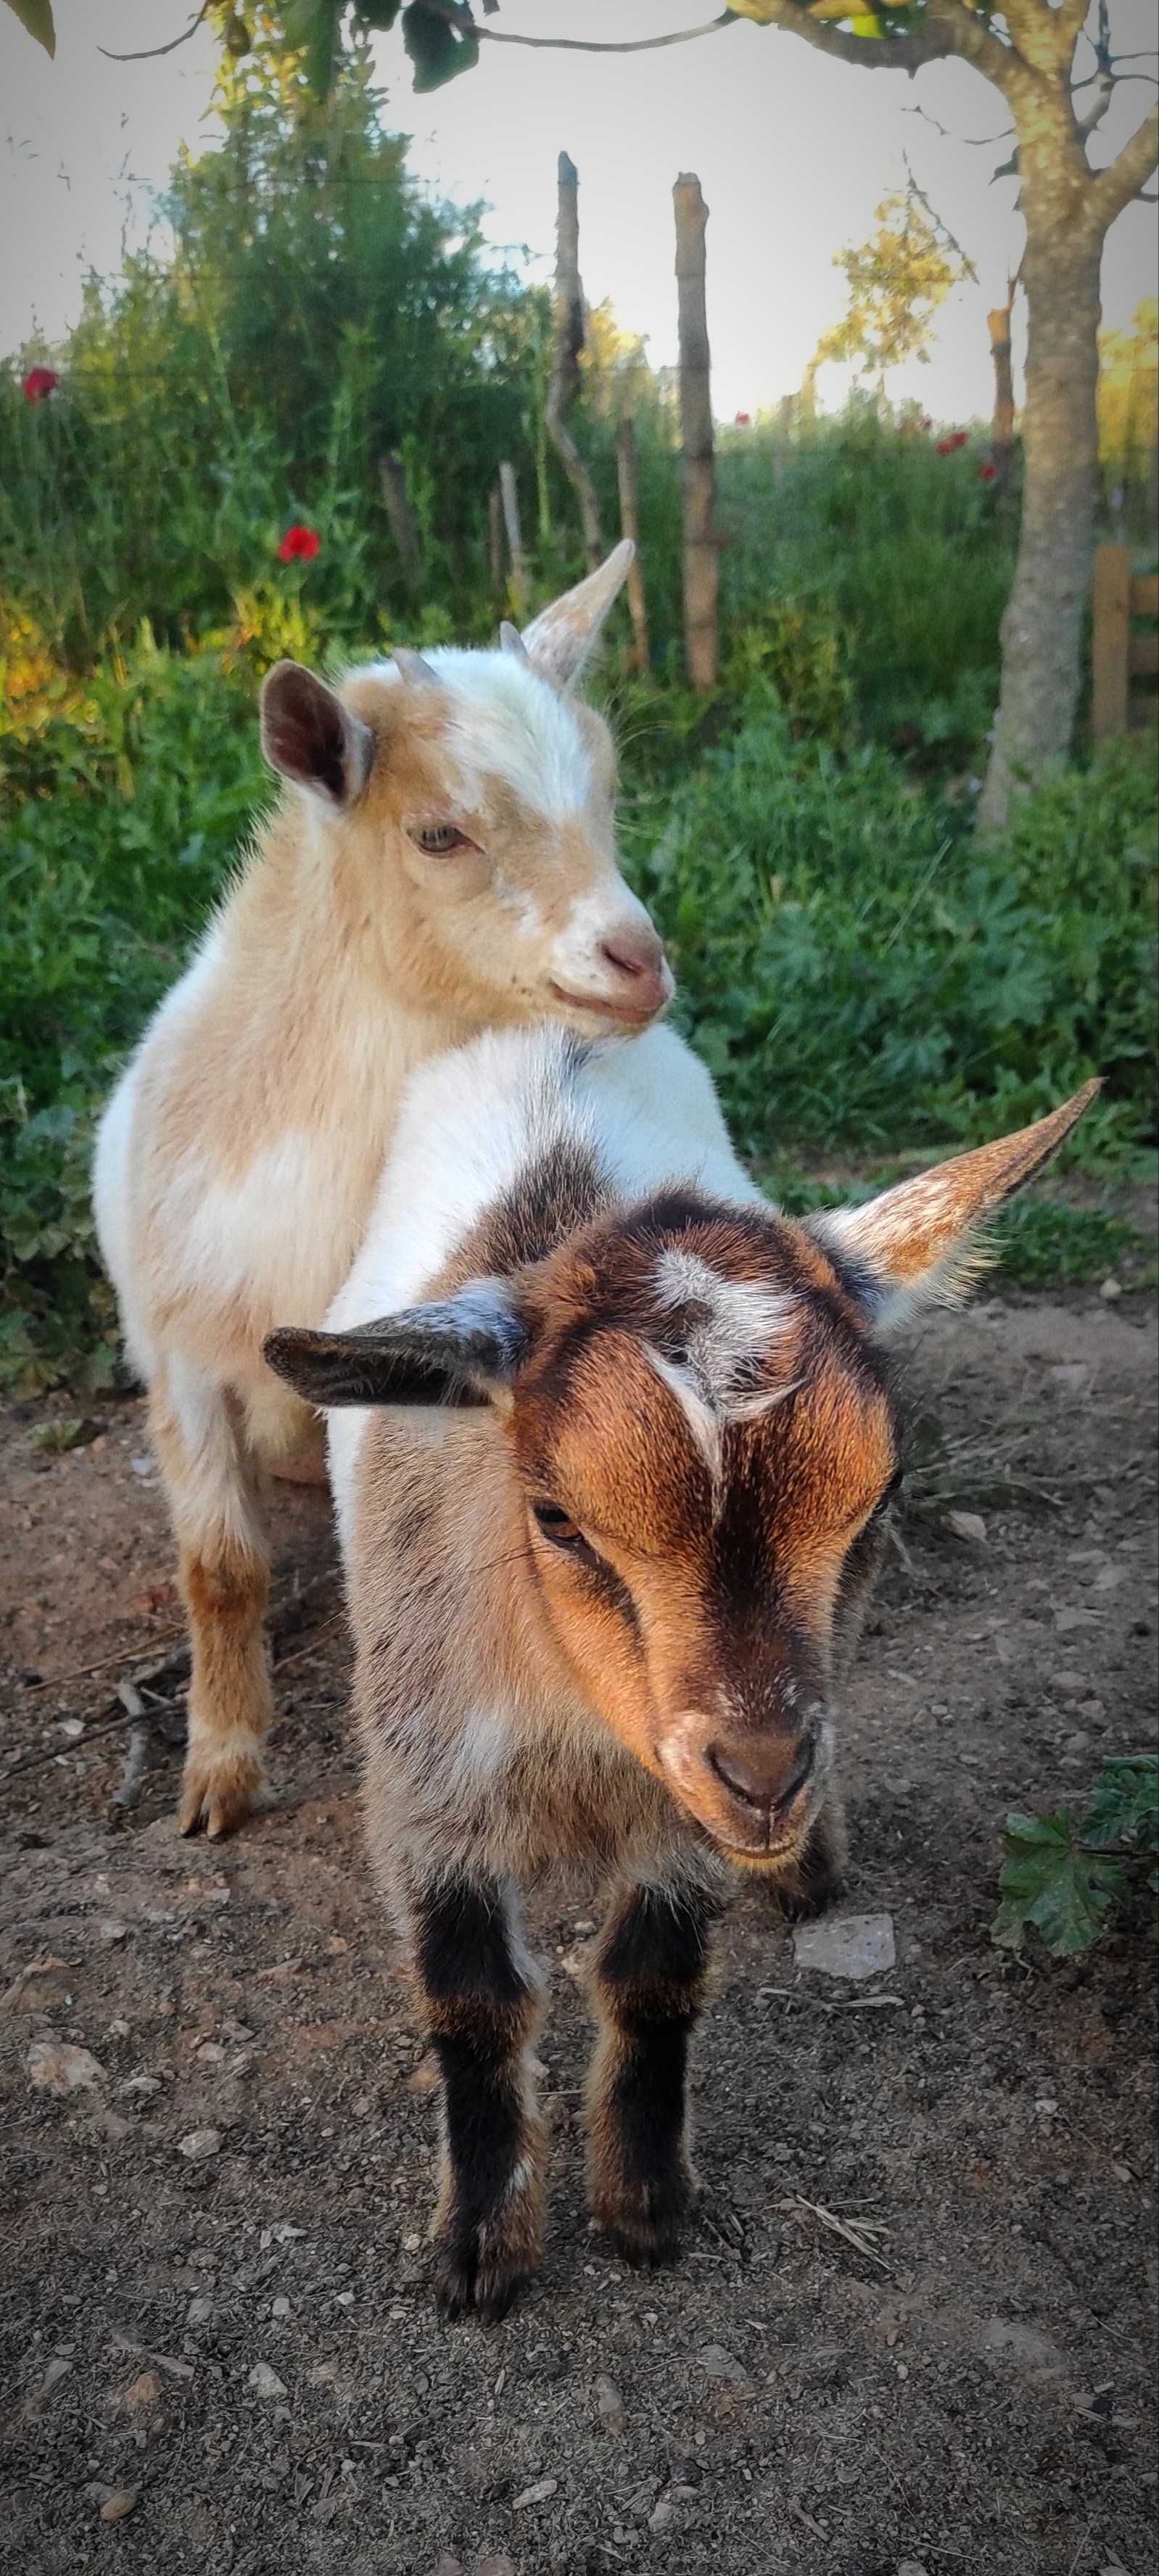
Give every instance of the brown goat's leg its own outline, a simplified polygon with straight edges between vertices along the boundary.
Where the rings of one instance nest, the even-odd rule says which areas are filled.
[[[696,2195],[688,2153],[687,2061],[690,2038],[705,1997],[709,1958],[709,1931],[720,1904],[697,1889],[656,1885],[621,1892],[601,1933],[588,1983],[601,2025],[588,2087],[588,2192],[593,2215],[629,2262],[655,2265],[676,2257]]]
[[[423,1992],[426,2019],[442,2076],[442,2152],[439,2196],[432,2230],[436,2246],[436,2299],[442,2313],[453,2317],[470,2308],[485,2322],[500,2318],[539,2257],[542,2228],[544,2147],[535,2100],[531,2042],[541,2014],[540,1990],[498,1883],[457,1874],[437,1880],[412,1899],[414,1956]]]
[[[836,1902],[843,1892],[847,1845],[842,1801],[837,1787],[831,1783],[823,1805],[811,1829],[798,1859],[774,1883],[780,1910],[789,1921],[800,1922],[816,1918]]]
[[[187,1748],[179,1813],[179,1831],[189,1835],[203,1826],[212,1839],[239,1826],[250,1813],[263,1782],[262,1741],[271,1720],[272,1696],[262,1624],[268,1592],[268,1564],[254,1467],[228,1392],[205,1381],[173,1380],[173,1372],[153,1389],[150,1420],[179,1548],[180,1585],[189,1620],[191,1655]]]

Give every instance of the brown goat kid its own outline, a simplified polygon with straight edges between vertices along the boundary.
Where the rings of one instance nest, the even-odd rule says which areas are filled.
[[[558,1859],[596,1865],[615,1885],[588,1979],[600,2033],[588,2091],[589,2183],[593,2214],[628,2259],[655,2263],[676,2253],[693,2196],[685,2107],[688,2043],[705,1995],[710,1932],[735,1864],[766,1871],[792,1905],[816,1908],[838,1885],[844,1847],[833,1761],[833,1690],[859,1625],[900,1469],[899,1429],[881,1339],[909,1313],[969,1279],[969,1240],[979,1221],[1035,1171],[1078,1119],[1095,1085],[1034,1127],[891,1190],[868,1206],[794,1223],[761,1203],[731,1157],[708,1080],[677,1038],[659,1029],[628,1048],[586,1050],[548,1034],[484,1039],[415,1076],[364,1248],[323,1333],[281,1330],[266,1345],[271,1364],[309,1401],[335,1411],[329,1436],[355,1637],[370,1849],[385,1892],[409,1938],[442,2080],[443,2169],[435,2226],[440,2304],[496,2317],[538,2257],[545,2153],[533,2087],[541,1986],[517,1925],[515,1881]]]
[[[261,1339],[284,1313],[319,1323],[348,1270],[366,1225],[401,1095],[414,1065],[486,1027],[554,1020],[583,1034],[647,1027],[673,989],[656,932],[619,871],[614,830],[615,757],[606,725],[570,692],[632,559],[621,545],[604,566],[494,651],[404,652],[352,672],[337,692],[288,662],[271,671],[262,693],[262,748],[285,789],[190,967],[157,1013],[102,1119],[94,1176],[97,1226],[131,1361],[149,1388],[150,1420],[176,1535],[193,1654],[180,1829],[219,1835],[243,1821],[260,1789],[272,1697],[262,1629],[269,1576],[262,1480],[322,1462],[317,1422],[262,1366]]]

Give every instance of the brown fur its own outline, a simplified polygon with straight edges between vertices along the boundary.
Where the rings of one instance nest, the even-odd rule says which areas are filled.
[[[588,2183],[594,2214],[629,2260],[659,2262],[677,2250],[695,2195],[687,2138],[686,2056],[708,1984],[708,1931],[732,1861],[766,1872],[789,1912],[814,1911],[836,1892],[845,1840],[824,1715],[868,1599],[899,1454],[897,1419],[873,1327],[896,1282],[913,1279],[895,1205],[888,1264],[869,1208],[863,1228],[875,1265],[859,1255],[856,1217],[832,1248],[810,1225],[672,1190],[636,1208],[613,1205],[584,1138],[556,1151],[551,1188],[532,1164],[430,1285],[431,1305],[342,1334],[279,1334],[269,1355],[303,1391],[381,1407],[360,1434],[347,1553],[370,1848],[382,1882],[412,1935],[446,2087],[448,2154],[437,2220],[444,2303],[493,2310],[533,2259],[539,2221],[540,2159],[530,2100],[515,2084],[532,2011],[514,1931],[498,1922],[502,1889],[553,1859],[596,1861],[621,1879],[588,1976],[599,2029],[588,2094]],[[959,1238],[1000,1189],[998,1152],[940,1175],[941,1204],[957,1201]],[[712,1355],[724,1389],[712,1438],[684,1371]],[[415,1392],[396,1410],[397,1369],[419,1347],[450,1405]],[[922,1230],[935,1192],[917,1185],[913,1221]],[[1032,1149],[1016,1138],[1008,1162],[1014,1186]],[[1055,1142],[1079,1109],[1045,1122]],[[486,2266],[498,2225],[498,2272]]]

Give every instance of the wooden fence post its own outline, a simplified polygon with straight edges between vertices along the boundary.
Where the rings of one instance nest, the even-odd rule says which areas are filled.
[[[505,459],[499,466],[500,488],[510,567],[510,587],[511,603],[516,619],[521,622],[527,615],[529,596],[515,472],[511,463]]]
[[[684,541],[685,650],[689,678],[694,689],[704,692],[715,687],[718,666],[718,544],[715,520],[715,470],[705,289],[705,231],[708,213],[697,176],[681,173],[674,186],[679,333]]]
[[[1006,304],[989,312],[987,317],[994,373],[994,399],[991,440],[991,461],[995,468],[999,492],[1003,493],[1008,485],[1014,445],[1014,410],[1012,356],[1012,310],[1016,281],[1011,279]]]
[[[606,553],[597,499],[591,476],[566,426],[565,417],[580,389],[579,360],[585,341],[584,304],[579,268],[578,172],[565,151],[558,158],[557,258],[555,288],[555,340],[552,373],[544,410],[544,426],[576,494],[582,523],[588,571],[596,570]]]
[[[380,486],[392,535],[399,554],[408,591],[414,594],[420,590],[423,576],[422,551],[418,528],[407,487],[405,466],[401,457],[395,453],[386,453],[379,458]]]
[[[634,422],[627,412],[620,418],[617,429],[617,462],[621,534],[633,541],[636,551],[627,576],[627,593],[633,631],[633,667],[642,676],[651,667],[647,608],[639,549],[638,484]]]
[[[1093,607],[1092,737],[1096,742],[1113,738],[1128,731],[1131,594],[1131,565],[1129,549],[1122,544],[1103,544],[1095,552]]]
[[[492,598],[498,612],[502,614],[507,604],[503,574],[503,507],[500,487],[497,481],[488,495],[488,561]]]

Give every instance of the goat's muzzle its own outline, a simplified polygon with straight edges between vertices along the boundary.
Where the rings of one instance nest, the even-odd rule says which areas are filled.
[[[721,1726],[720,1717],[685,1711],[658,1744],[659,1760],[671,1788],[725,1856],[751,1867],[782,1868],[797,1856],[821,1805],[830,1766],[830,1729],[822,1723],[820,1710],[811,1710],[801,1726],[735,1730]]]
[[[569,961],[562,976],[551,984],[552,997],[572,1015],[589,1017],[596,1024],[640,1031],[667,1007],[676,987],[661,941],[640,907],[640,917],[614,923],[585,958]]]

